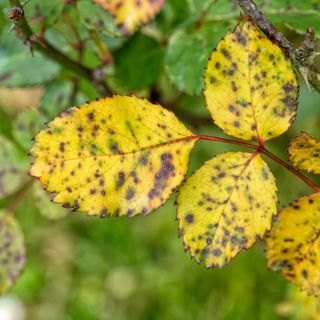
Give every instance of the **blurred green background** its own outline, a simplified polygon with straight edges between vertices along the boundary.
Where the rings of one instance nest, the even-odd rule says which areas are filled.
[[[160,320],[227,319],[231,320],[320,319],[320,301],[316,298],[309,298],[274,272],[267,270],[263,242],[257,243],[250,251],[241,253],[225,268],[207,270],[184,254],[182,240],[178,239],[174,195],[163,207],[145,217],[102,219],[79,213],[72,213],[61,219],[47,219],[53,209],[53,216],[62,215],[60,208],[48,203],[36,205],[33,187],[31,186],[13,211],[25,235],[28,260],[23,274],[11,291],[0,299],[0,320],[56,320],[153,319]],[[200,30],[194,27],[195,17],[201,16],[205,1],[172,0],[167,2],[156,20],[145,26],[128,39],[109,36],[116,30],[109,15],[97,11],[104,23],[105,28],[99,31],[87,15],[92,19],[96,17],[89,1],[32,1],[25,6],[26,15],[31,26],[38,32],[47,21],[46,37],[66,54],[90,67],[101,66],[101,53],[95,45],[91,31],[95,29],[100,40],[111,52],[115,63],[103,65],[109,88],[114,92],[135,94],[147,97],[173,110],[190,129],[199,133],[225,136],[211,122],[201,95],[202,81],[201,74],[212,49],[228,27],[235,25],[240,12],[233,1],[217,1],[217,6],[210,11],[208,20]],[[10,24],[6,17],[9,1],[0,0],[0,134],[6,137],[26,155],[31,143],[30,138],[49,120],[68,107],[101,96],[94,84],[77,77],[64,68],[38,55],[33,59],[25,46],[17,38],[14,32],[9,33]],[[286,161],[289,139],[302,130],[320,138],[320,94],[315,92],[309,93],[302,80],[298,117],[290,130],[279,138],[268,142],[267,147]],[[279,207],[312,191],[298,179],[267,159],[277,180],[280,202]],[[320,16],[314,16],[314,20],[300,12],[302,21],[290,15],[275,14],[272,18],[291,40],[297,45],[301,42],[300,30],[314,24],[320,36]],[[225,151],[246,150],[234,146],[201,142],[192,151],[189,174],[214,155]],[[16,195],[12,194],[0,200],[0,208],[5,208]],[[286,9],[284,1],[264,1],[278,9]],[[83,45],[80,58],[77,40]],[[15,76],[8,79],[2,75],[10,72]],[[55,17],[50,5],[60,12]],[[310,176],[313,181],[320,183],[319,177]],[[293,24],[287,25],[285,18]],[[20,124],[28,125],[22,129]]]

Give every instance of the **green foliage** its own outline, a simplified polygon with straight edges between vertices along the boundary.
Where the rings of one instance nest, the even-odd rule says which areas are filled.
[[[116,27],[113,19],[111,15],[107,12],[101,9],[98,5],[94,3],[90,0],[83,0],[77,2],[77,7],[79,15],[80,20],[88,30],[100,31],[110,36],[120,36],[120,32]]]
[[[42,130],[44,123],[48,120],[36,109],[30,109],[22,112],[17,116],[13,124],[14,125],[13,130],[13,134],[15,139],[20,145],[23,149],[28,150],[30,149],[33,143],[31,140],[39,131],[41,128]]]
[[[41,103],[40,107],[41,111],[49,117],[52,118],[56,116],[60,113],[65,110],[68,105],[70,100],[72,97],[73,89],[71,81],[65,80],[56,80],[51,83],[47,86],[45,91],[41,99]]]
[[[290,28],[300,33],[304,33],[306,29],[306,26],[314,28],[317,37],[320,38],[320,29],[319,25],[320,21],[319,4],[318,0],[312,0],[302,1],[296,0],[284,1],[271,0],[267,1],[257,1],[257,3],[267,16],[273,23],[280,23],[282,22]]]
[[[293,168],[288,168],[315,190],[314,196],[305,186],[262,158],[271,155],[264,148],[266,140],[283,135],[269,146],[281,158],[285,158],[289,139],[305,128],[314,136],[304,133],[291,140],[289,159],[294,167],[319,174],[319,97],[306,92],[303,86],[299,98],[300,107],[295,126],[287,131],[296,116],[298,85],[291,63],[277,46],[241,18],[237,0],[215,0],[120,1],[45,1],[33,0],[23,6],[25,19],[8,21],[6,13],[14,1],[0,0],[0,232],[3,236],[0,278],[1,293],[9,289],[23,268],[25,253],[19,220],[26,238],[29,263],[13,293],[28,305],[28,319],[102,319],[211,319],[213,313],[217,319],[275,319],[289,315],[293,318],[317,319],[318,312],[307,312],[307,308],[316,308],[318,302],[290,295],[286,298],[285,280],[265,269],[261,245],[257,244],[245,255],[237,254],[251,247],[271,229],[267,244],[268,266],[280,272],[287,279],[313,294],[318,294],[319,274],[313,263],[318,257],[318,207],[308,201],[319,196],[319,176],[303,176]],[[297,46],[306,27],[314,27],[316,37],[320,36],[320,17],[318,0],[256,0],[257,6]],[[184,257],[174,229],[172,201],[160,208],[187,174],[189,155],[194,143],[199,140],[191,158],[189,173],[195,171],[183,184],[177,198],[179,233],[192,257],[210,267],[223,266],[239,255],[226,269],[207,272]],[[158,214],[149,218],[101,220],[80,215],[70,216],[67,210],[54,202],[101,217],[146,214],[158,208]],[[27,176],[30,160],[26,154],[36,139],[31,173],[39,178],[41,183]],[[211,119],[225,132],[243,140],[253,140],[252,144],[241,141],[229,141]],[[251,154],[234,145],[226,146],[213,142],[229,142],[254,149]],[[278,197],[281,204],[291,203],[276,218]],[[185,126],[170,112],[156,103],[171,109],[187,125]],[[28,91],[25,87],[38,87],[37,91]],[[57,51],[45,46],[47,40]],[[272,154],[273,160],[287,166]],[[131,98],[118,95],[131,93]],[[112,94],[114,98],[100,99]]]
[[[173,84],[177,86],[178,89],[184,91],[189,94],[199,94],[203,87],[203,70],[207,63],[208,57],[212,50],[216,45],[226,30],[228,26],[215,23],[203,25],[199,30],[194,30],[191,32],[186,30],[178,31],[171,36],[168,47],[166,57],[166,65],[169,78]]]
[[[7,29],[2,29],[0,32],[0,85],[8,87],[22,87],[40,85],[50,80],[58,74],[60,68],[57,64],[45,58],[40,53],[35,53],[35,57],[31,57],[29,52],[20,40],[10,34]]]
[[[48,219],[53,220],[63,218],[67,215],[68,211],[67,209],[64,209],[53,204],[48,193],[44,191],[39,183],[35,183],[33,186],[34,199],[37,207],[41,214]]]
[[[12,287],[12,286],[16,281],[22,270],[24,266],[25,260],[25,249],[23,235],[17,222],[12,216],[10,212],[0,211],[0,279],[0,294],[2,294]]]
[[[0,160],[0,198],[7,196],[16,191],[21,185],[26,178],[25,175],[27,171],[28,162],[21,151],[9,140],[3,136],[0,135],[0,143],[1,147]]]
[[[27,16],[28,20],[32,22],[34,30],[37,32],[41,31],[41,28],[45,27],[48,28],[54,25],[61,15],[65,4],[63,1],[51,1],[33,0],[28,4],[27,11]]]
[[[115,62],[116,73],[115,78],[117,82],[121,86],[128,90],[140,90],[152,85],[158,78],[162,70],[163,62],[163,54],[164,50],[160,47],[158,42],[154,39],[141,34],[137,34],[130,39],[121,49],[117,51]],[[146,65],[147,67],[147,73],[146,70]]]

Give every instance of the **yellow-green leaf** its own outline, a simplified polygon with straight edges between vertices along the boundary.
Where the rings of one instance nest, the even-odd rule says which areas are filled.
[[[280,270],[283,276],[288,280],[298,285],[310,294],[320,295],[320,201],[320,194],[316,193],[299,199],[295,201],[283,209],[279,214],[278,220],[273,227],[267,240],[267,252],[268,266],[274,270]]]
[[[86,211],[90,214],[111,215],[130,215],[145,214],[157,208],[166,201],[173,191],[181,182],[187,170],[189,154],[196,139],[171,112],[146,100],[133,97],[115,96],[111,98],[100,99],[78,107],[73,107],[48,124],[48,127],[36,136],[36,143],[31,152],[36,158],[31,170],[32,175],[39,178],[41,183],[46,187],[47,191],[55,193],[54,201],[72,207],[76,210]]]
[[[28,150],[32,147],[32,137],[40,131],[47,119],[38,109],[32,108],[23,110],[19,113],[14,121],[14,126],[13,135],[18,143],[20,144],[23,149]]]
[[[320,174],[320,140],[308,134],[303,132],[291,140],[289,149],[288,149],[290,161],[295,167],[306,170],[313,173]]]
[[[115,18],[115,22],[123,31],[125,35],[131,32],[137,27],[142,24],[146,23],[158,13],[162,6],[165,0],[155,0],[151,1],[147,0],[93,0],[103,8],[111,13]]]
[[[237,152],[236,154],[231,152],[219,155],[208,161],[188,179],[185,185],[181,188],[177,199],[178,207],[179,230],[184,236],[184,246],[198,262],[203,261],[207,267],[220,267],[227,263],[243,249],[247,249],[253,245],[257,239],[262,238],[271,225],[272,217],[277,211],[277,190],[274,178],[270,170],[259,154]]]
[[[205,96],[208,109],[215,123],[227,133],[233,136],[246,140],[255,140],[264,141],[278,136],[287,130],[295,118],[297,105],[298,91],[298,83],[296,75],[292,68],[291,62],[285,56],[279,47],[268,39],[260,34],[249,20],[241,29],[238,25],[234,32],[228,32],[225,38],[220,41],[209,62],[205,74]]]
[[[4,211],[0,211],[0,279],[0,294],[2,294],[11,288],[20,274],[23,269],[25,262],[25,247],[24,242],[23,235],[17,222],[14,218],[10,213]]]
[[[23,183],[27,177],[28,165],[27,157],[9,140],[5,136],[0,135],[0,198],[8,196],[12,193],[16,192]]]
[[[68,210],[63,208],[59,205],[55,203],[52,203],[51,199],[49,194],[43,190],[39,184],[40,183],[34,183],[33,188],[35,203],[36,204],[39,211],[42,215],[48,219],[53,220],[54,220],[66,217],[68,213]]]
[[[309,295],[305,292],[300,290],[300,288],[296,286],[291,285],[287,286],[285,300],[277,304],[277,308],[279,316],[283,317],[284,319],[299,320],[303,319],[308,320],[316,320],[320,319],[320,298]]]

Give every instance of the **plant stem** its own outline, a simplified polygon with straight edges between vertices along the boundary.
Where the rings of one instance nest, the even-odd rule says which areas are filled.
[[[255,3],[251,0],[238,0],[239,5],[244,12],[256,23],[259,27],[269,38],[271,40],[275,42],[282,48],[289,53],[293,53],[295,49],[294,47],[281,32],[278,31],[275,27],[263,14],[257,7]]]
[[[29,187],[33,184],[34,180],[29,180],[14,196],[7,206],[6,211],[10,214],[12,213],[14,209],[17,205],[23,198],[29,189]]]
[[[198,28],[200,28],[202,24],[209,12],[211,8],[217,1],[218,0],[211,0],[203,9],[198,18],[196,22],[197,29]]]
[[[300,172],[293,167],[288,164],[269,151],[264,148],[263,147],[262,153],[269,157],[269,158],[273,160],[279,164],[298,177],[313,189],[317,192],[320,192],[320,187],[319,187],[305,176]]]
[[[19,0],[10,0],[11,6],[14,7],[10,9],[8,15],[10,18],[10,12],[16,8],[20,8],[22,10],[20,16],[13,18],[14,28],[17,34],[24,42],[30,46],[31,52],[34,49],[38,51],[51,60],[56,62],[65,68],[73,72],[78,76],[88,80],[88,81],[96,83],[99,90],[102,95],[109,95],[110,93],[104,81],[100,79],[96,79],[97,70],[88,68],[80,63],[73,60],[60,51],[47,41],[45,38],[37,36],[32,30],[30,26],[25,17],[24,13],[23,8]]]
[[[254,145],[252,144],[226,138],[222,138],[214,136],[202,135],[197,135],[194,137],[200,140],[206,140],[210,141],[219,142],[237,145],[252,149],[259,151],[262,149],[260,146]]]
[[[279,158],[271,152],[266,149],[262,146],[255,145],[248,143],[240,141],[225,138],[215,137],[217,136],[200,135],[196,135],[195,134],[194,139],[211,141],[232,144],[256,150],[257,152],[265,155],[295,175],[317,192],[320,192],[320,187],[318,186],[300,172]]]
[[[268,20],[258,8],[253,0],[238,0],[238,4],[245,13],[267,36],[271,40],[281,47],[292,60],[295,66],[299,71],[304,79],[309,90],[311,90],[310,85],[314,87],[320,93],[320,73],[314,61],[316,55],[315,51],[314,32],[312,28],[308,28],[306,31],[304,40],[299,48],[295,48],[283,34],[277,30],[273,24]]]

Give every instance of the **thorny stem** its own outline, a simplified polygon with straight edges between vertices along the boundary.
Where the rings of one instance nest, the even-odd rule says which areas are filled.
[[[32,53],[33,48],[38,51],[44,55],[48,58],[56,62],[61,65],[65,68],[73,72],[78,76],[88,80],[88,81],[96,83],[99,90],[102,95],[109,95],[110,93],[105,83],[103,78],[96,75],[100,75],[99,70],[91,69],[85,66],[80,63],[73,60],[60,51],[51,44],[44,38],[36,35],[32,30],[30,26],[25,17],[23,7],[19,0],[10,0],[11,8],[8,13],[8,17],[13,20],[14,25],[14,29],[19,37],[28,45],[29,45]],[[19,14],[15,15],[17,9],[19,9]]]
[[[17,205],[23,198],[29,189],[32,184],[33,184],[34,180],[32,180],[34,179],[30,180],[17,192],[8,205],[6,209],[6,211],[10,214],[12,213],[14,209]]]
[[[193,136],[194,139],[211,141],[232,144],[256,150],[256,152],[260,153],[265,155],[295,175],[303,181],[310,187],[316,191],[316,192],[320,192],[320,187],[318,186],[310,180],[300,172],[279,158],[271,152],[266,149],[262,146],[255,145],[248,143],[240,141],[225,138],[215,137],[217,136],[200,135],[197,135]]]
[[[277,44],[288,52],[291,53],[295,51],[295,49],[292,44],[288,41],[284,35],[276,29],[274,25],[269,21],[257,7],[255,3],[251,0],[238,0],[239,5],[244,12],[256,23],[259,27],[269,38],[271,40],[277,43]]]
[[[280,46],[292,60],[295,66],[299,71],[304,79],[309,90],[310,90],[310,85],[314,87],[320,93],[320,73],[315,64],[313,59],[318,55],[315,51],[314,38],[314,30],[309,27],[306,31],[304,40],[299,48],[295,48],[282,33],[278,31],[275,27],[263,14],[256,5],[253,0],[238,0],[238,3],[241,8],[269,38],[271,40]]]

